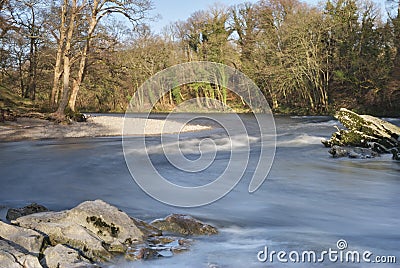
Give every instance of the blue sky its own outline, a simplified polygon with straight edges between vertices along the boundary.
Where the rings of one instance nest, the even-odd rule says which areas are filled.
[[[180,20],[186,20],[190,15],[196,11],[206,9],[216,3],[221,4],[228,6],[234,5],[246,2],[254,3],[259,2],[256,0],[153,0],[154,6],[156,8],[152,11],[152,15],[157,14],[161,15],[161,19],[157,21],[150,24],[153,32],[158,32],[165,26],[172,22]],[[304,2],[317,4],[317,0],[308,0]]]
[[[188,18],[193,12],[206,9],[211,6],[215,3],[219,3],[228,6],[238,4],[245,2],[250,2],[254,3],[258,0],[153,0],[154,6],[155,8],[152,12],[153,15],[157,14],[161,15],[161,19],[155,22],[151,23],[151,30],[157,33],[170,23],[180,20],[184,20]],[[304,0],[302,1],[313,5],[317,5],[320,0]],[[384,6],[383,4],[385,0],[375,0],[374,2],[382,4],[382,9]]]

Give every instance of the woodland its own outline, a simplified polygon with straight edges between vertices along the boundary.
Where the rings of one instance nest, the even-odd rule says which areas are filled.
[[[137,89],[148,79],[163,69],[182,63],[196,61],[210,61],[224,64],[239,70],[253,80],[263,93],[274,113],[316,115],[331,114],[341,106],[360,113],[367,113],[380,116],[400,116],[400,1],[386,1],[385,11],[371,0],[329,0],[314,6],[295,0],[261,0],[256,3],[247,3],[231,6],[215,5],[188,15],[186,20],[172,23],[156,34],[149,25],[158,18],[150,15],[154,5],[150,0],[51,0],[0,0],[0,102],[8,96],[18,96],[33,109],[61,118],[79,112],[124,112]],[[226,88],[204,83],[194,83],[175,87],[159,100],[153,111],[166,112],[188,99],[199,97],[215,99],[240,111],[246,111],[239,97]]]

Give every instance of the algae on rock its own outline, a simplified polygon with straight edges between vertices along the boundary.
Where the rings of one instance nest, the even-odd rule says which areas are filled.
[[[341,146],[347,146],[367,148],[371,149],[375,152],[380,153],[393,153],[393,158],[398,160],[400,149],[400,127],[399,127],[381,119],[368,115],[360,115],[344,108],[337,112],[335,116],[347,129],[338,129],[338,131],[332,134],[332,137],[328,140],[323,140],[322,142],[326,147]]]

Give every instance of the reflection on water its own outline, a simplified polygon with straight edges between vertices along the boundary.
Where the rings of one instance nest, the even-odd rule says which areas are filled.
[[[85,200],[102,199],[137,217],[149,220],[174,212],[190,214],[220,227],[221,235],[199,238],[190,252],[154,261],[135,263],[135,267],[206,267],[214,264],[224,267],[275,267],[279,264],[258,263],[256,253],[266,245],[273,250],[321,250],[335,247],[338,239],[346,239],[351,250],[368,250],[381,255],[396,255],[400,246],[400,216],[398,212],[400,201],[400,163],[392,161],[389,155],[367,160],[347,159],[333,159],[319,142],[320,138],[329,137],[337,122],[328,117],[276,117],[278,139],[276,157],[268,178],[256,193],[249,194],[247,190],[256,162],[251,162],[238,186],[224,198],[207,206],[189,209],[168,206],[154,200],[141,191],[132,179],[124,161],[120,138],[96,138],[0,143],[0,167],[1,173],[0,204],[9,207],[23,206],[30,202],[38,202],[54,210],[70,208]],[[158,169],[171,179],[190,185],[202,185],[224,169],[230,151],[220,150],[214,166],[201,174],[184,174],[170,167],[166,159],[156,151],[160,141],[158,137],[151,137],[146,141],[154,147],[152,158]],[[223,149],[226,141],[220,132],[215,130],[208,132],[191,133],[182,137],[188,156],[195,158],[198,153],[191,145],[194,141],[207,136],[215,139],[217,145]],[[252,146],[251,156],[257,152],[257,136],[255,131],[249,138]],[[245,118],[249,127],[257,128],[250,118]],[[132,267],[127,263],[119,263],[117,267]],[[296,267],[310,267],[310,264],[296,264]],[[324,266],[337,266],[327,262]],[[0,216],[4,217],[4,208]],[[398,125],[398,120],[391,120]]]

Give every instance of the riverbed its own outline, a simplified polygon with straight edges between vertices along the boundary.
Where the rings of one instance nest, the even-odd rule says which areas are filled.
[[[74,138],[11,142],[0,142],[0,218],[4,219],[6,208],[23,206],[35,201],[53,210],[69,209],[85,200],[101,199],[118,207],[132,216],[149,221],[173,213],[189,214],[215,226],[220,230],[220,235],[196,238],[190,251],[168,258],[130,263],[118,262],[113,267],[274,267],[283,265],[277,259],[260,262],[256,255],[267,246],[270,251],[311,251],[320,252],[331,248],[337,250],[337,240],[346,240],[348,250],[371,251],[374,256],[396,256],[399,263],[400,233],[400,163],[392,160],[390,155],[369,159],[332,158],[319,140],[328,138],[339,123],[331,117],[300,117],[276,116],[277,144],[275,159],[267,179],[257,191],[250,194],[248,189],[252,171],[252,163],[237,186],[226,196],[211,204],[194,208],[183,208],[166,205],[148,196],[133,180],[125,162],[122,146],[121,137]],[[213,174],[226,165],[225,160],[229,158],[231,152],[221,150],[217,156],[216,166],[201,173],[182,176],[181,172],[169,167],[168,159],[153,149],[152,161],[160,172],[184,185],[202,185],[209,182]],[[222,141],[218,128],[190,133],[182,136],[182,144],[189,144],[193,141],[206,138]],[[285,263],[298,267],[322,266],[327,267],[364,267],[366,264],[338,263],[325,259],[323,263]],[[158,136],[146,137],[146,143],[155,148],[162,142]],[[252,132],[254,117],[241,115]],[[249,138],[252,148],[251,154],[259,149],[256,139]],[[400,119],[389,119],[392,123],[400,125]],[[379,267],[391,267],[395,265],[380,263]],[[164,115],[155,115],[154,119],[162,119]]]

